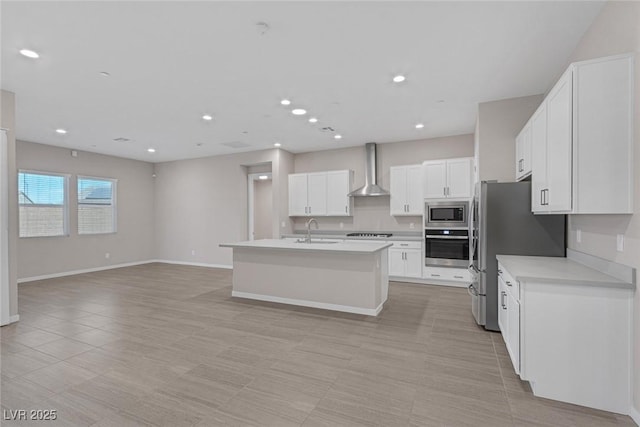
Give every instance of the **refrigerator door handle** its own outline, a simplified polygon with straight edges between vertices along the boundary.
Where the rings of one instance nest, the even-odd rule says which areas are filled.
[[[468,294],[473,297],[474,296],[478,296],[479,294],[478,290],[475,288],[473,284],[470,284],[468,287]]]

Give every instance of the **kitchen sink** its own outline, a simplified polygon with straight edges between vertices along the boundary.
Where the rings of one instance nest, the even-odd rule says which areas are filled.
[[[296,243],[313,243],[326,244],[339,243],[339,241],[333,240],[328,240],[312,239],[308,242],[304,239],[299,239],[294,242]]]

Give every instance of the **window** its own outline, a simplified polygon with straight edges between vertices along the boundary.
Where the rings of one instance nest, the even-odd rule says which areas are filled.
[[[84,177],[78,176],[77,180],[78,208],[78,234],[97,234],[112,233],[116,232],[116,222],[115,199],[116,181],[112,179]]]
[[[68,177],[64,175],[38,172],[19,171],[18,181],[19,201],[19,237],[67,236],[67,187]]]

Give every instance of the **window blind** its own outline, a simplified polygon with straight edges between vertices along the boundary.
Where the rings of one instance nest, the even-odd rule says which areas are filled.
[[[97,234],[112,233],[116,232],[115,189],[115,180],[101,178],[79,177],[77,179],[78,192],[78,234]]]
[[[67,234],[67,177],[62,175],[34,172],[19,171],[18,177],[19,197],[19,237],[63,236]]]

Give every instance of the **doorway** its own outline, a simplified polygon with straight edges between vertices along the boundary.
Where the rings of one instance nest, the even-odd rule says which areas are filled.
[[[8,143],[6,131],[3,128],[0,132],[0,198],[0,325],[5,325],[10,323],[9,283],[8,264],[8,238],[9,234],[8,225],[8,206],[9,202],[8,189]]]
[[[273,238],[273,201],[272,178],[271,172],[263,173],[252,173],[248,175],[248,185],[249,207],[248,211],[249,227],[248,234],[249,240],[269,239]]]

